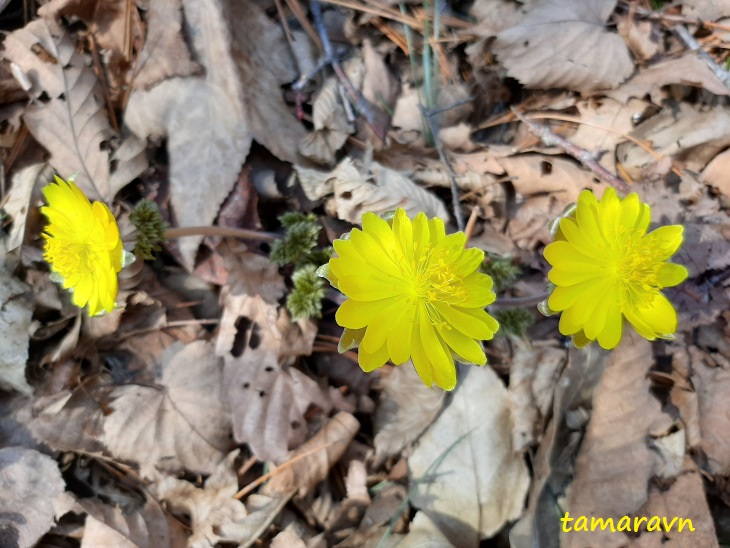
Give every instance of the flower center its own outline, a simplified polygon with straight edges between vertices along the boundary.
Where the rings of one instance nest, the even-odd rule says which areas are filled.
[[[462,277],[454,272],[453,265],[445,259],[446,251],[437,252],[427,249],[420,259],[412,280],[412,294],[423,303],[459,300],[466,297],[466,292],[462,283]]]
[[[47,250],[46,255],[54,270],[64,279],[75,283],[80,278],[91,273],[94,269],[99,266],[97,258],[103,245],[99,244],[91,244],[86,242],[64,241],[50,239],[47,243]]]
[[[643,289],[652,289],[658,287],[657,274],[662,263],[657,256],[658,252],[638,231],[632,231],[619,238],[618,258],[615,264],[615,271],[620,280],[627,285],[639,286]]]

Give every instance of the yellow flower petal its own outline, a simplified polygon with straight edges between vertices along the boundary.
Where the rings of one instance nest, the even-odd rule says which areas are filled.
[[[374,320],[381,311],[400,299],[397,297],[392,297],[388,299],[373,301],[356,301],[352,299],[346,300],[338,309],[335,316],[338,325],[351,329],[359,329],[365,327]]]
[[[464,363],[483,365],[486,363],[486,356],[482,348],[474,339],[467,336],[455,329],[445,328],[440,333],[446,343],[454,353],[458,355]]]
[[[412,350],[412,346],[413,327],[416,322],[417,307],[414,305],[405,305],[393,324],[387,340],[388,351],[392,361],[398,366],[411,358]]]
[[[614,301],[609,303],[609,307],[607,313],[605,326],[599,334],[597,339],[600,346],[605,349],[608,350],[615,348],[618,344],[622,335],[622,330],[623,318],[618,306],[617,302]]]
[[[370,372],[384,365],[389,359],[387,347],[388,346],[384,345],[372,353],[368,352],[361,346],[358,352],[359,365],[364,372]]]
[[[663,263],[660,267],[657,273],[657,281],[661,287],[673,287],[683,282],[688,276],[688,272],[685,266],[672,263]]]
[[[649,246],[658,251],[656,256],[658,260],[666,260],[674,254],[682,243],[683,226],[679,225],[670,225],[661,227],[649,233],[645,237]]]
[[[374,352],[387,343],[388,336],[396,319],[400,316],[399,312],[403,310],[405,304],[404,299],[395,299],[391,306],[380,307],[380,313],[370,322],[363,340],[361,346],[365,351]]]

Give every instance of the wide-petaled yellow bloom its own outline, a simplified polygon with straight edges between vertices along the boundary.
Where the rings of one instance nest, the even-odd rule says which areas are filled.
[[[118,290],[117,274],[123,266],[124,252],[117,223],[109,208],[104,203],[96,201],[92,204],[79,188],[73,183],[56,176],[54,181],[42,190],[48,204],[40,210],[50,220],[43,235],[46,240],[44,256],[56,278],[60,278],[63,288],[72,290],[74,304],[81,308],[87,305],[90,316],[113,310]]]
[[[429,387],[434,383],[443,389],[452,390],[456,384],[455,358],[465,363],[486,364],[486,357],[478,340],[491,339],[499,327],[499,323],[485,312],[484,307],[495,300],[490,277],[477,271],[484,259],[484,251],[477,249],[465,249],[466,237],[463,232],[446,235],[443,221],[439,218],[429,219],[421,212],[412,222],[403,209],[397,209],[391,224],[372,213],[363,214],[362,230],[353,229],[348,239],[336,239],[333,244],[338,257],[331,259],[322,274],[348,298],[336,312],[337,324],[345,328],[340,343],[340,351],[359,346],[359,364],[366,373],[382,366],[389,360],[398,365],[411,359],[422,381]]]
[[[566,218],[561,218],[554,242],[545,247],[544,256],[552,266],[547,278],[556,286],[547,301],[549,311],[562,312],[558,329],[565,335],[572,335],[578,347],[595,340],[606,350],[616,347],[622,336],[623,318],[629,321],[640,335],[650,340],[672,337],[677,327],[677,313],[660,289],[677,285],[688,277],[685,266],[666,262],[678,249],[682,241],[683,227],[679,225],[661,227],[647,234],[650,221],[650,208],[633,192],[622,200],[610,187],[604,193],[600,201],[588,190],[580,194],[575,210]]]

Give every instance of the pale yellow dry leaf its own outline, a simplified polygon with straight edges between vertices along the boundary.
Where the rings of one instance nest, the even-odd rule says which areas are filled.
[[[587,91],[617,87],[634,71],[634,65],[626,45],[618,35],[607,30],[606,23],[616,4],[616,0],[538,0],[526,16],[514,26],[499,33],[492,50],[510,74],[528,88],[565,88],[577,91]]]
[[[662,412],[662,404],[651,392],[651,381],[646,374],[653,363],[651,343],[632,332],[627,332],[621,345],[611,353],[610,361],[594,394],[592,415],[576,461],[575,475],[571,485],[565,510],[574,515],[598,516],[617,519],[625,515],[633,515],[647,502],[650,479],[661,469],[662,459],[650,445],[652,436],[668,431],[673,422],[670,416]],[[574,532],[564,534],[562,539],[566,547],[584,547],[586,543],[610,548],[622,546],[625,541],[609,531],[597,531],[592,533]]]
[[[280,467],[262,489],[262,494],[283,496],[288,493],[296,492],[299,496],[303,496],[326,478],[329,473],[331,467],[335,465],[344,454],[360,428],[360,424],[354,416],[345,412],[339,412],[325,423],[319,432],[288,455],[287,462]]]
[[[716,95],[728,95],[730,92],[708,66],[706,62],[693,53],[688,53],[680,57],[659,62],[641,70],[632,78],[617,89],[604,92],[606,96],[625,103],[632,97],[642,99],[648,94],[654,104],[662,105],[664,97],[661,92],[661,88],[669,84],[682,84],[690,86],[703,88]]]
[[[477,547],[481,539],[492,536],[508,522],[517,518],[521,515],[530,480],[529,473],[522,457],[512,450],[511,416],[507,391],[496,373],[490,367],[470,368],[467,380],[460,385],[449,405],[430,428],[421,437],[418,446],[409,460],[413,505],[426,513],[453,545],[464,547]]]

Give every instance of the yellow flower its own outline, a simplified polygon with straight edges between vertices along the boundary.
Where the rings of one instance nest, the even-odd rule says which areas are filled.
[[[340,343],[340,351],[359,346],[359,364],[366,373],[383,366],[389,359],[398,366],[411,359],[422,381],[429,387],[434,383],[445,390],[452,390],[456,384],[454,357],[463,362],[481,365],[486,363],[485,353],[478,341],[492,338],[499,327],[498,322],[485,312],[484,307],[495,300],[490,277],[477,271],[483,260],[484,252],[477,249],[465,249],[466,237],[463,231],[446,236],[443,221],[438,218],[428,220],[422,212],[412,222],[403,209],[397,209],[391,224],[372,213],[363,214],[362,230],[353,229],[348,239],[336,239],[333,244],[338,257],[332,259],[319,272],[348,297],[336,313],[337,324],[345,328]]]
[[[640,335],[650,340],[657,338],[671,338],[677,327],[677,313],[660,289],[677,285],[687,278],[688,272],[684,266],[666,262],[678,249],[682,241],[683,226],[677,225],[661,227],[647,234],[650,218],[650,207],[632,193],[622,200],[611,187],[604,192],[600,202],[587,190],[580,194],[575,210],[566,218],[561,218],[554,242],[545,247],[544,256],[552,266],[547,278],[556,286],[547,301],[547,311],[562,312],[559,329],[563,335],[573,335],[576,346],[582,346],[597,339],[601,347],[608,349],[615,348],[621,339],[623,318],[629,321]]]
[[[43,193],[49,205],[41,209],[49,221],[43,236],[46,240],[44,257],[50,265],[54,277],[59,278],[64,289],[72,290],[74,304],[81,308],[88,304],[88,311],[91,316],[114,309],[118,288],[117,274],[123,266],[124,252],[116,220],[107,206],[97,201],[92,204],[77,186],[56,176],[55,181],[44,188]]]

